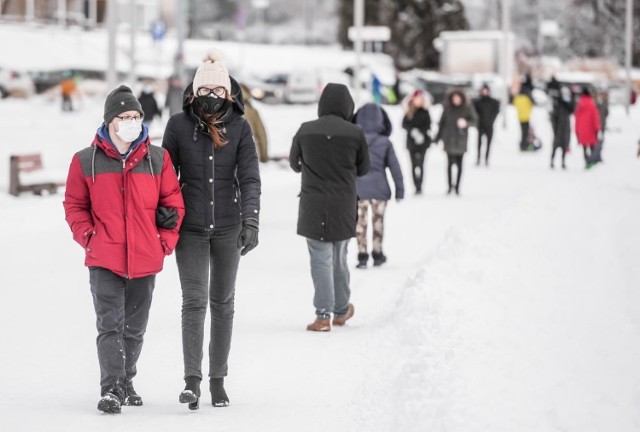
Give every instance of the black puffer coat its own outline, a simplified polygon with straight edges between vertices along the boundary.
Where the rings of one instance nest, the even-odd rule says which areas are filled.
[[[411,118],[407,115],[403,117],[402,127],[407,130],[407,139],[406,143],[407,149],[411,152],[428,149],[431,143],[430,133],[431,123],[431,118],[428,110],[422,107],[417,109],[413,116]],[[422,135],[424,140],[420,144],[416,142],[411,132],[415,127]]]
[[[173,115],[167,124],[162,145],[169,153],[179,178],[185,205],[186,214],[181,227],[181,231],[199,231],[236,225],[249,218],[259,219],[261,186],[257,154],[250,127],[243,115],[243,98],[238,83],[232,78],[232,86],[233,104],[222,118],[224,126],[224,136],[228,143],[215,151],[213,141],[205,125],[194,113],[188,101],[193,94],[191,83],[185,91],[183,112]]]
[[[318,109],[319,119],[302,124],[293,140],[289,160],[293,171],[302,173],[297,234],[313,239],[323,241],[341,241],[355,236],[357,216],[357,196],[356,185],[357,177],[367,173],[370,165],[368,145],[362,128],[349,122],[353,116],[354,104],[346,86],[338,84],[327,84],[321,96]]]

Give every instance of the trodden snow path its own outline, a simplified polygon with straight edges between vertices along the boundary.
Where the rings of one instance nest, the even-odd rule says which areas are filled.
[[[491,168],[474,167],[475,147],[467,154],[461,198],[444,196],[445,159],[439,146],[428,151],[426,194],[413,196],[402,132],[397,126],[392,137],[404,170],[407,200],[389,205],[384,246],[390,261],[381,268],[351,271],[356,316],[347,326],[322,335],[303,331],[313,316],[311,284],[305,240],[295,235],[299,176],[274,164],[262,166],[263,194],[260,246],[242,259],[237,288],[236,317],[227,388],[232,404],[227,408],[211,408],[206,390],[199,412],[190,412],[176,401],[182,385],[179,284],[173,255],[158,279],[136,387],[144,399],[144,407],[124,407],[120,416],[107,416],[97,413],[98,379],[93,308],[80,247],[74,244],[64,218],[60,196],[42,197],[0,195],[2,289],[0,293],[1,365],[0,430],[105,431],[117,428],[142,431],[326,431],[603,431],[631,432],[639,428],[640,379],[639,268],[640,162],[635,157],[638,111],[630,121],[615,109],[602,165],[586,173],[575,145],[566,171],[548,169],[549,147],[536,154],[517,153],[517,124],[497,133]],[[9,121],[0,130],[2,164],[12,152],[43,151],[45,167],[64,172],[73,153],[88,144],[101,116],[101,101],[87,102],[83,110],[63,117],[57,104],[34,98],[41,115],[33,124],[30,103],[11,100],[0,103],[0,117]],[[314,118],[315,107],[261,106],[275,153],[285,153],[300,122]],[[350,244],[350,267],[355,266],[356,244]],[[389,107],[394,125],[399,125],[401,113]]]

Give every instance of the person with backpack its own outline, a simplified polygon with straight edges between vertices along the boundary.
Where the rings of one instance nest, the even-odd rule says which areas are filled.
[[[391,191],[387,178],[387,168],[391,173],[395,187],[395,197],[398,202],[404,198],[404,187],[401,169],[392,144],[389,138],[393,129],[386,111],[376,104],[368,103],[358,110],[354,117],[354,122],[362,127],[366,137],[369,148],[370,162],[370,169],[368,173],[357,180],[358,205],[358,220],[356,228],[356,235],[358,246],[358,261],[357,268],[366,268],[369,257],[367,244],[368,226],[368,211],[370,207],[372,214],[373,242],[371,255],[374,266],[379,266],[385,263],[387,259],[382,250],[382,246],[384,235],[384,224],[385,210],[391,197]]]
[[[97,407],[100,411],[111,414],[121,413],[121,405],[138,406],[143,404],[142,398],[134,389],[132,380],[137,375],[137,362],[142,349],[157,274],[162,270],[165,256],[170,255],[178,242],[178,232],[184,216],[184,206],[179,184],[168,153],[162,148],[151,145],[147,127],[142,123],[143,111],[139,102],[128,87],[122,85],[108,94],[104,106],[103,123],[98,129],[91,145],[75,154],[70,165],[63,204],[67,221],[72,231],[74,240],[83,247],[96,317],[101,396]]]

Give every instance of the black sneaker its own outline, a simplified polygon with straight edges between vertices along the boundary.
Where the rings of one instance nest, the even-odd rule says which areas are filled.
[[[225,407],[229,405],[229,399],[224,388],[224,378],[210,378],[210,389],[212,400],[212,405],[216,407]]]
[[[123,405],[130,406],[142,406],[143,404],[142,398],[136,392],[134,388],[131,380],[127,380],[125,384],[125,396]]]
[[[190,410],[195,410],[199,409],[200,394],[200,386],[201,378],[193,376],[189,376],[185,378],[185,388],[179,396],[179,403],[187,403]]]

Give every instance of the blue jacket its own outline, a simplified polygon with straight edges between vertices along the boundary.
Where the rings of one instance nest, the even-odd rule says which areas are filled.
[[[369,171],[365,176],[358,178],[357,184],[358,196],[360,200],[376,199],[385,201],[391,199],[391,190],[387,178],[386,169],[389,168],[395,185],[395,199],[404,199],[404,189],[402,172],[392,144],[389,138],[392,128],[390,121],[385,111],[379,105],[368,103],[359,109],[354,118],[355,122],[363,128],[369,147],[371,166]]]

